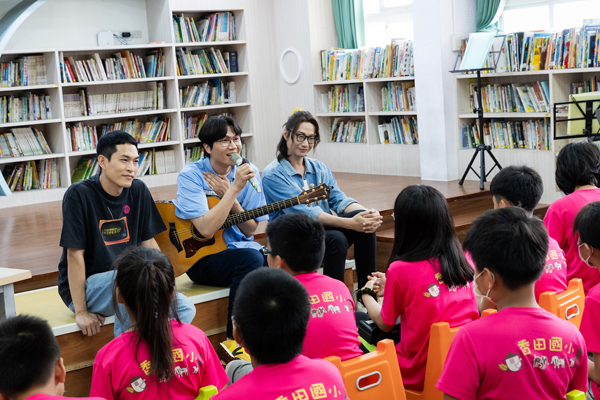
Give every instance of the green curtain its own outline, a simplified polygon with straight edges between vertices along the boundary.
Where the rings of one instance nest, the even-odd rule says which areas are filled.
[[[477,22],[477,32],[488,31],[498,31],[498,21],[505,7],[506,0],[477,0],[476,6]]]
[[[364,24],[363,0],[331,0],[332,4],[336,29],[338,40],[338,48],[353,49],[364,46],[365,41]]]

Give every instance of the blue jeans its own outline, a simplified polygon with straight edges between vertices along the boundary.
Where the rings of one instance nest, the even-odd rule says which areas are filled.
[[[120,320],[115,314],[112,298],[112,288],[116,273],[115,269],[102,273],[94,274],[86,279],[85,288],[88,312],[99,314],[105,317],[115,315],[114,331],[114,336],[117,337],[131,326],[127,312],[123,304],[118,304],[120,314],[123,321]],[[193,303],[183,294],[177,292],[176,302],[177,300],[177,314],[182,322],[191,323],[196,313],[196,309]],[[69,309],[74,312],[74,304],[70,303]]]

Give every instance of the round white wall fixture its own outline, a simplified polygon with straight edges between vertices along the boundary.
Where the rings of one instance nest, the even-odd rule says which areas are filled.
[[[300,53],[294,48],[286,48],[282,53],[280,59],[280,73],[282,77],[287,83],[292,84],[296,82],[299,78],[302,70],[302,59]],[[289,52],[293,53],[296,56],[298,67],[296,75],[292,78],[289,77],[286,72],[283,63],[284,56]]]

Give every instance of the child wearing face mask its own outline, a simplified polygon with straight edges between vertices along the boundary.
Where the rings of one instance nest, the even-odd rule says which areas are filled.
[[[589,368],[590,388],[595,399],[600,399],[600,392],[599,388],[600,378],[600,324],[598,321],[598,315],[600,315],[600,285],[596,285],[586,294],[584,311],[580,328],[580,331],[584,336],[588,350],[593,354],[593,360],[589,360]],[[600,202],[594,202],[585,206],[580,210],[575,219],[573,229],[575,234],[579,236],[578,245],[578,250],[581,261],[588,267],[596,269],[600,267],[600,232],[598,228],[600,221]]]

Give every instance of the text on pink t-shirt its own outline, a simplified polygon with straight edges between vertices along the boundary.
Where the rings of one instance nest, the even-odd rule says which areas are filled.
[[[211,344],[205,334],[197,327],[171,320],[173,342],[174,374],[167,382],[158,383],[155,376],[149,376],[150,364],[150,354],[146,344],[142,343],[135,354],[135,340],[132,340],[133,332],[126,332],[114,339],[98,351],[94,363],[91,390],[91,395],[103,397],[110,399],[133,399],[137,400],[158,399],[187,400],[197,398],[200,388],[210,385],[216,386],[219,390],[229,381]]]
[[[462,400],[471,399],[508,399],[564,399],[569,390],[587,391],[587,356],[585,343],[581,334],[573,324],[563,320],[540,308],[505,308],[496,313],[461,327],[456,333],[446,360],[442,374],[436,386],[440,391]]]
[[[451,327],[461,326],[479,317],[476,300],[471,282],[463,287],[449,288],[442,282],[439,263],[436,258],[432,263],[428,260],[416,262],[395,261],[390,266],[386,274],[386,280],[381,315],[384,323],[393,326],[401,315],[400,336],[400,341],[396,346],[397,354],[404,386],[410,389],[419,390],[423,388],[431,325],[438,322],[448,322]]]
[[[567,280],[569,281],[574,278],[582,279],[586,296],[593,286],[600,282],[600,274],[596,268],[590,268],[580,259],[577,242],[579,237],[573,231],[573,223],[576,216],[583,206],[596,201],[600,201],[600,189],[582,189],[574,192],[562,198],[557,200],[550,205],[544,219],[544,224],[548,230],[550,236],[556,240],[560,248],[564,251],[567,262]]]
[[[580,327],[580,331],[584,337],[588,351],[595,353],[600,353],[600,320],[598,317],[600,314],[600,285],[596,285],[586,296],[585,301],[584,310]],[[590,381],[595,399],[600,399],[600,388],[598,384],[592,381]]]
[[[237,381],[216,396],[211,400],[234,400],[245,399],[260,400],[295,399],[300,400],[323,399],[348,399],[340,372],[334,365],[327,361],[319,359],[310,359],[301,355],[284,364],[267,364],[258,366],[250,373]]]
[[[303,346],[302,354],[309,358],[324,358],[330,356],[338,356],[342,361],[362,355],[354,313],[355,306],[349,291],[343,282],[318,273],[314,272],[295,276],[308,291],[311,305],[311,313]]]
[[[567,268],[566,259],[562,250],[556,241],[551,237],[549,237],[549,250],[546,258],[544,270],[540,278],[535,285],[535,297],[538,301],[541,294],[547,291],[551,291],[557,293],[563,292],[567,287]]]

